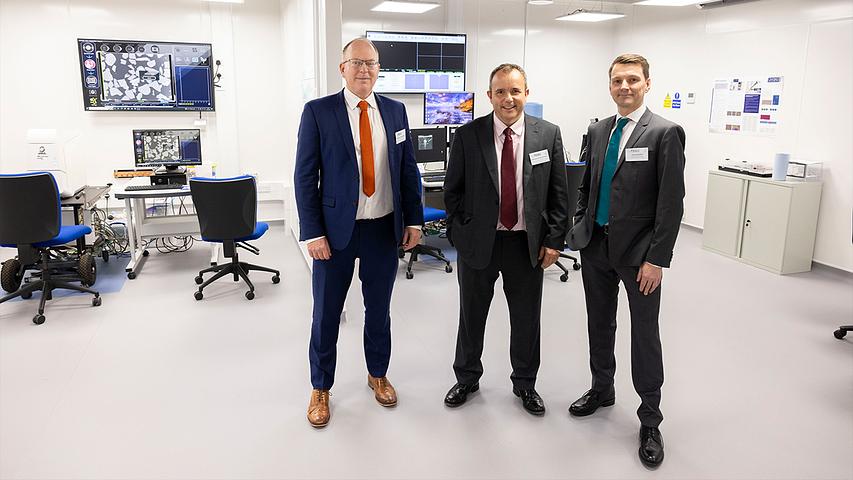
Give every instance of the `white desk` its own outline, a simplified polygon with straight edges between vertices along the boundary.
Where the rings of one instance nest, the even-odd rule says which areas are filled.
[[[128,191],[124,189],[115,192],[115,198],[125,201],[125,207],[131,259],[126,268],[128,279],[135,279],[141,269],[143,260],[150,253],[143,246],[145,240],[166,237],[199,235],[200,231],[197,216],[193,214],[183,214],[150,216],[146,215],[145,199],[162,199],[191,196],[189,186],[178,186],[174,189]],[[219,251],[218,244],[211,243],[211,265],[216,265],[219,257]],[[134,178],[128,185],[143,185],[150,182],[149,178]]]

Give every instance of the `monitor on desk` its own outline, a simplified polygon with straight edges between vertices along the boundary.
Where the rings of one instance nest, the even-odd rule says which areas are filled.
[[[411,129],[412,142],[414,147],[415,158],[420,170],[422,174],[427,174],[431,172],[443,172],[445,169],[447,146],[447,128],[443,127],[423,128],[419,128]]]
[[[201,162],[200,129],[154,129],[150,130],[133,130],[133,146],[136,167],[160,167],[157,173],[177,172],[189,165],[199,165]]]
[[[463,125],[473,120],[474,116],[474,92],[468,92],[450,93],[448,92],[428,92],[424,94],[424,125]]]

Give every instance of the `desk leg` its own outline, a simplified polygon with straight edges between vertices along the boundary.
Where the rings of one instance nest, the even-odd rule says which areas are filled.
[[[140,236],[140,224],[138,221],[139,216],[144,214],[144,200],[125,198],[125,204],[129,244],[131,259],[126,268],[127,275],[128,279],[134,279],[140,269],[144,251]],[[141,208],[141,211],[135,210],[135,208]]]

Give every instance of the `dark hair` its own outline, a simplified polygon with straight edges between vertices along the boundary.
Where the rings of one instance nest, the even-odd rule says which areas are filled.
[[[516,64],[508,63],[503,63],[492,70],[489,80],[489,91],[491,91],[491,83],[495,75],[499,72],[509,73],[513,70],[519,71],[522,75],[524,79],[525,89],[529,88],[528,87],[527,82],[527,78],[526,73],[522,67]]]
[[[645,57],[638,54],[622,54],[615,58],[611,64],[608,73],[608,78],[612,73],[613,66],[617,64],[637,64],[641,66],[645,79],[649,79],[649,64]]]

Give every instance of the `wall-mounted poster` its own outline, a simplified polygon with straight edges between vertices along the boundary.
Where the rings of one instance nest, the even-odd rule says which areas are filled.
[[[709,119],[709,131],[716,133],[774,135],[778,129],[783,85],[783,76],[771,76],[763,78],[734,78],[714,81]]]

